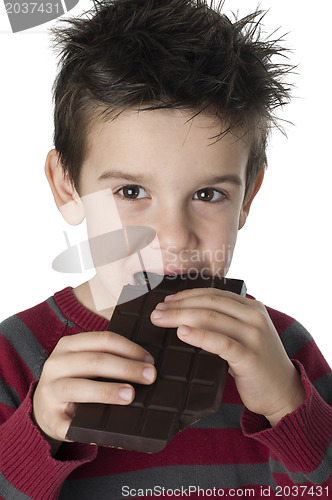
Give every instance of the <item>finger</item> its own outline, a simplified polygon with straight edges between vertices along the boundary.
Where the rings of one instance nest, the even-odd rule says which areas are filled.
[[[45,363],[47,372],[51,378],[58,378],[60,372],[62,378],[74,377],[95,378],[99,377],[106,378],[114,378],[118,380],[124,380],[137,383],[148,384],[154,382],[156,375],[156,370],[154,366],[148,363],[134,360],[115,355],[102,352],[71,352],[52,357]]]
[[[131,385],[122,383],[102,381],[98,381],[86,379],[68,379],[60,379],[56,384],[55,390],[59,396],[59,400],[63,403],[73,402],[76,403],[91,403],[114,404],[125,405],[130,403],[134,399],[135,393],[134,389]]]
[[[66,438],[67,433],[72,420],[72,418],[66,415],[62,415],[55,414],[49,422],[47,427],[45,427],[44,431],[47,436],[52,439],[57,441],[72,442]]]
[[[168,328],[176,328],[182,325],[187,325],[194,328],[202,329],[206,329],[212,332],[224,334],[236,340],[242,340],[245,336],[245,332],[247,329],[247,325],[239,320],[227,315],[210,309],[192,308],[171,308],[164,310],[156,309],[151,313],[151,322],[157,326]]]
[[[240,301],[234,300],[233,296],[218,294],[220,293],[210,293],[204,294],[196,294],[174,300],[164,302],[157,304],[156,309],[161,310],[167,310],[185,308],[200,309],[204,309],[213,311],[224,314],[244,322],[248,321],[249,307],[252,308],[252,303],[247,304]]]
[[[246,297],[230,291],[217,289],[218,288],[195,288],[183,290],[174,294],[167,295],[164,300],[167,302],[175,301],[181,299],[193,296],[216,294],[222,297],[227,297],[231,298],[240,303],[244,304],[249,303],[253,301],[253,299]]]
[[[106,352],[130,359],[152,363],[153,363],[153,358],[147,350],[123,336],[114,332],[105,331],[101,332],[86,332],[62,338],[58,343],[56,349],[57,353],[66,351],[77,352],[87,351],[92,352]]]
[[[128,384],[100,382],[83,379],[68,379],[59,381],[57,391],[61,394],[64,407],[61,411],[55,409],[48,420],[48,425],[43,428],[48,436],[56,440],[69,441],[66,437],[71,422],[76,412],[76,403],[95,403],[125,405],[130,404],[134,398],[135,394],[134,388]],[[75,403],[71,402],[66,401],[75,401]]]
[[[230,364],[238,363],[241,358],[245,353],[245,348],[237,341],[227,336],[204,329],[188,327],[187,325],[181,325],[178,329],[177,333],[180,340],[193,346],[201,348],[208,352],[216,354],[223,358]]]

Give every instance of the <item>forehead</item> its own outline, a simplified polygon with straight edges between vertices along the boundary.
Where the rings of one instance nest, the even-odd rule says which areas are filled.
[[[198,168],[202,170],[220,165],[228,165],[230,169],[236,165],[246,166],[249,154],[249,146],[240,133],[229,132],[222,137],[218,139],[221,132],[227,129],[227,125],[223,124],[220,119],[210,114],[200,114],[195,116],[189,110],[171,109],[159,109],[146,111],[126,110],[115,118],[107,121],[97,121],[92,127],[88,135],[87,152],[83,166],[82,173],[86,174],[92,169],[96,173],[109,168],[136,169],[147,171],[158,167],[158,171],[176,166],[188,172]]]

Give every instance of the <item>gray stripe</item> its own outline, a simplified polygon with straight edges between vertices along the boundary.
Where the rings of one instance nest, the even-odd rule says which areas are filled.
[[[294,321],[285,331],[282,335],[281,339],[287,353],[290,358],[294,358],[299,351],[304,346],[313,339],[309,332],[298,322]],[[317,380],[313,384],[323,399],[328,402],[332,401],[332,371]]]
[[[35,379],[39,379],[42,371],[42,367],[47,357],[47,355],[42,347],[30,330],[17,316],[13,316],[0,323],[0,334],[6,337],[16,351],[31,371]]]
[[[312,336],[310,334],[299,322],[295,320],[283,333],[281,336],[281,340],[287,353],[289,358],[293,358],[300,349],[308,342],[312,340]]]
[[[2,474],[0,471],[0,493],[5,500],[28,500],[31,498],[30,497],[16,489]]]
[[[75,324],[64,316],[61,310],[55,301],[54,297],[52,296],[46,301],[49,306],[51,309],[56,315],[62,324],[66,325],[71,328],[75,326]]]
[[[122,488],[126,486],[130,488],[147,490],[158,486],[173,490],[195,486],[205,489],[220,488],[242,488],[250,485],[271,486],[274,490],[276,485],[270,470],[269,464],[241,465],[234,464],[230,465],[208,465],[168,466],[136,471],[110,476],[66,481],[58,500],[81,500],[106,499],[119,500],[125,498]],[[133,495],[126,498],[134,498]]]
[[[316,389],[323,399],[327,402],[332,402],[332,372],[329,372],[329,373],[325,375],[316,381],[313,384]]]
[[[4,383],[0,380],[0,403],[13,408],[18,408],[18,407],[21,403],[21,402],[17,393],[15,389],[9,385]]]
[[[213,429],[217,428],[222,429],[240,429],[241,427],[240,421],[244,406],[240,404],[230,404],[222,403],[219,410],[215,413],[204,418],[195,423],[192,427],[199,428]]]
[[[318,467],[313,471],[309,473],[304,474],[299,472],[289,472],[283,464],[270,458],[271,468],[272,472],[279,473],[286,473],[291,478],[294,483],[304,483],[308,481],[318,485],[324,483],[329,478],[331,474],[332,452],[332,440],[331,440],[322,461]]]

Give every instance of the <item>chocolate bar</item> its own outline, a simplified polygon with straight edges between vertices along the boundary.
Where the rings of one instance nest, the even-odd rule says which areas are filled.
[[[80,403],[66,437],[70,440],[150,453],[158,452],[168,444],[175,434],[204,417],[217,411],[220,406],[228,369],[227,362],[216,355],[184,343],[177,337],[176,328],[163,328],[152,325],[150,315],[158,303],[163,301],[165,296],[189,288],[201,288],[212,287],[244,295],[247,291],[243,281],[234,279],[188,275],[165,276],[161,282],[158,276],[154,279],[152,273],[143,273],[137,281],[141,283],[137,285],[127,285],[123,288],[121,296],[112,316],[108,329],[122,335],[144,347],[154,358],[158,377],[152,385],[133,384],[135,391],[134,401],[129,405],[114,405],[90,403]],[[148,280],[149,293],[142,294],[136,289],[145,286]]]

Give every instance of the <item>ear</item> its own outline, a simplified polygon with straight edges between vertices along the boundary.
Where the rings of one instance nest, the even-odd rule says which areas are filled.
[[[85,218],[83,206],[81,199],[79,195],[73,186],[67,175],[64,175],[58,152],[54,149],[48,152],[45,164],[45,173],[51,188],[55,202],[62,215],[67,222],[72,225],[79,225]]]
[[[258,174],[254,186],[249,192],[246,197],[243,203],[240,214],[239,223],[238,229],[241,229],[244,225],[247,219],[250,210],[251,204],[256,195],[260,189],[261,186],[264,178],[264,175],[265,171],[263,167]]]

